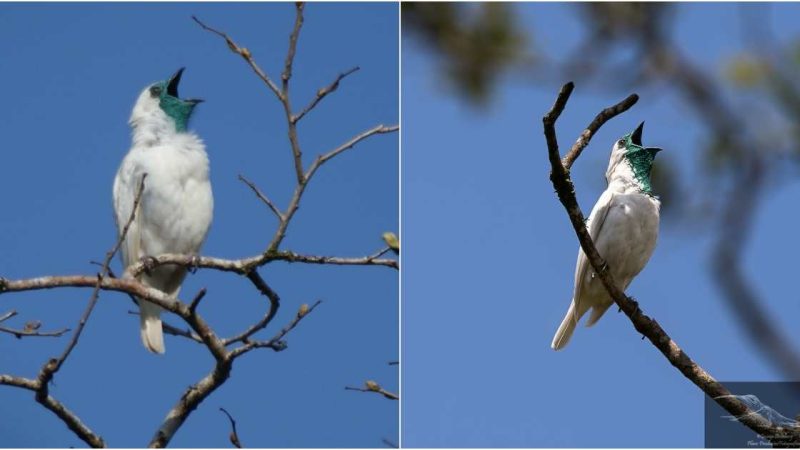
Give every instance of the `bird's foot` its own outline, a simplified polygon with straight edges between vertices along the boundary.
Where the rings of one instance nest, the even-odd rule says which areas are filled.
[[[195,274],[197,271],[199,267],[200,261],[200,257],[196,255],[192,255],[190,265],[188,266],[188,270],[191,274]]]
[[[157,261],[155,257],[151,256],[145,256],[141,258],[144,273],[150,276],[153,269],[157,268]]]

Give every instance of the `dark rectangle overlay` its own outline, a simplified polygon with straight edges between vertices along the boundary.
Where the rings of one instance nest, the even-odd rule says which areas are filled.
[[[789,426],[800,426],[800,382],[722,382],[730,391],[749,406],[751,410],[756,411],[765,418],[778,425]],[[740,423],[713,400],[706,395],[704,405],[705,433],[705,448],[772,448],[771,442]]]

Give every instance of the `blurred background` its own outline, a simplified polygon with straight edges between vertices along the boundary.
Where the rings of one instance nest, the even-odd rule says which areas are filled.
[[[628,290],[688,354],[720,381],[800,380],[800,300],[793,284],[800,241],[795,232],[800,194],[800,84],[800,4],[547,3],[437,4],[404,3],[402,46],[402,226],[404,243],[403,296],[403,445],[411,447],[695,447],[703,445],[703,395],[634,330],[628,319],[613,307],[593,329],[579,327],[568,347],[557,354],[548,346],[570,303],[578,241],[551,184],[541,118],[550,108],[562,83],[573,80],[577,86],[556,128],[563,153],[600,110],[635,92],[641,96],[638,105],[604,125],[571,171],[581,207],[587,215],[605,186],[604,176],[612,143],[645,120],[644,145],[663,147],[654,166],[654,190],[662,199],[661,232],[655,254]]]
[[[116,169],[130,146],[129,114],[138,95],[149,83],[168,78],[178,67],[187,66],[180,88],[181,96],[204,98],[189,126],[208,144],[216,214],[202,254],[232,259],[261,253],[274,233],[276,218],[236,176],[245,175],[283,209],[289,201],[295,181],[283,107],[240,57],[232,53],[221,38],[201,29],[190,16],[230,34],[274,80],[279,80],[295,15],[294,4],[119,4],[0,4],[0,99],[0,205],[0,276],[13,279],[45,275],[97,273],[90,261],[101,260],[117,239],[110,197]],[[229,447],[230,424],[218,407],[224,407],[234,416],[242,445],[266,447],[378,447],[398,440],[398,405],[377,395],[343,390],[371,379],[394,393],[398,388],[398,368],[387,364],[398,359],[398,273],[385,267],[343,267],[272,263],[259,271],[282,298],[282,307],[273,323],[258,336],[270,337],[293,318],[302,303],[324,302],[287,337],[288,349],[280,353],[256,350],[236,362],[231,378],[194,412],[170,444],[176,447]],[[162,358],[146,352],[140,341],[135,306],[122,294],[103,292],[77,348],[57,375],[50,391],[113,447],[143,447],[184,390],[209,372],[214,363],[206,348],[182,338],[166,336],[167,353]],[[361,66],[300,123],[298,131],[306,162],[380,123],[398,123],[398,4],[309,4],[292,74],[292,99],[298,111],[342,71]],[[398,134],[373,136],[324,166],[315,176],[289,229],[283,248],[310,255],[366,256],[385,246],[380,234],[398,229]],[[202,269],[187,278],[181,294],[189,299],[203,286],[209,290],[199,309],[220,335],[229,336],[261,318],[267,303],[244,277]],[[84,445],[51,413],[35,402],[31,392],[0,385],[0,447],[67,447]],[[20,314],[2,325],[21,329],[26,321],[40,320],[43,331],[75,326],[91,294],[87,288],[0,295],[0,315],[13,309]],[[33,378],[47,358],[60,354],[69,337],[18,339],[0,332],[0,372]],[[112,268],[122,273],[116,257]]]

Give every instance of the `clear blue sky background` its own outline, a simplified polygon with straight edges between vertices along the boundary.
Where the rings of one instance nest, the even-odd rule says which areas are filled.
[[[208,144],[216,214],[203,254],[231,258],[250,256],[262,251],[277,226],[274,217],[236,177],[243,173],[285,208],[294,185],[283,110],[270,91],[218,37],[201,30],[190,18],[192,14],[232,35],[276,81],[279,77],[294,16],[294,4],[0,4],[0,133],[2,137],[0,189],[0,276],[11,278],[97,272],[89,260],[101,260],[116,238],[111,205],[111,180],[130,144],[128,118],[135,98],[148,83],[169,77],[179,67],[186,66],[180,95],[205,98],[190,125]],[[281,353],[255,352],[237,361],[230,380],[195,411],[171,443],[178,447],[228,447],[229,423],[217,407],[224,406],[236,417],[241,439],[246,446],[308,447],[381,446],[381,438],[398,439],[398,404],[377,396],[343,390],[372,378],[391,390],[398,390],[397,368],[386,364],[398,358],[398,274],[392,269],[376,267],[338,267],[271,264],[260,272],[284,300],[282,309],[264,336],[270,336],[293,317],[301,303],[325,302],[288,337],[289,348]],[[139,342],[138,319],[126,312],[135,308],[125,295],[104,292],[76,350],[56,378],[51,391],[112,446],[143,447],[182,392],[209,371],[213,362],[204,347],[169,335],[165,357],[148,354]],[[362,67],[300,124],[299,133],[307,161],[373,125],[398,123],[398,6],[394,4],[308,4],[294,69],[292,95],[299,108],[341,71],[357,65]],[[324,167],[313,181],[285,241],[285,248],[309,254],[363,256],[382,248],[381,232],[398,229],[398,135],[371,138]],[[84,445],[51,413],[34,402],[32,392],[0,386],[0,447],[67,447]],[[185,298],[205,286],[209,290],[200,310],[222,335],[229,335],[260,318],[267,304],[243,277],[204,270],[188,277],[182,292]],[[21,315],[4,325],[21,325],[28,320],[42,320],[44,330],[75,326],[91,292],[77,289],[2,295],[0,312],[16,309]],[[67,339],[16,339],[3,333],[0,337],[0,372],[33,377],[45,359],[60,353]]]
[[[404,243],[403,302],[403,446],[685,447],[703,446],[703,397],[699,390],[679,374],[649,342],[641,340],[626,317],[612,309],[594,329],[579,328],[568,348],[554,353],[548,345],[570,302],[578,244],[565,212],[552,191],[540,117],[551,107],[560,83],[510,83],[501,87],[495,102],[485,111],[469,108],[443,81],[437,60],[415,39],[404,35],[402,70],[403,100],[402,202]],[[686,351],[720,380],[778,380],[782,378],[744,335],[707,274],[712,231],[666,226],[649,265],[628,289]],[[604,187],[603,178],[612,141],[646,120],[644,143],[665,148],[655,163],[667,157],[684,170],[682,184],[689,187],[697,177],[702,129],[672,91],[665,87],[637,90],[642,99],[631,111],[605,125],[573,169],[580,204],[587,214]],[[800,309],[793,283],[797,264],[786,256],[800,251],[795,229],[800,216],[795,206],[800,195],[800,179],[770,192],[761,205],[753,238],[746,250],[745,266],[775,321],[794,342],[800,342],[800,328],[795,326]],[[741,47],[737,6],[729,4],[680,4],[673,33],[684,52],[706,69],[718,71]],[[568,55],[583,34],[575,4],[514,4],[518,19],[536,33],[536,45],[551,55]],[[567,148],[600,109],[614,103],[628,94],[578,85],[558,126],[561,145]],[[777,37],[784,42],[799,35],[798,5],[781,4],[769,15]]]

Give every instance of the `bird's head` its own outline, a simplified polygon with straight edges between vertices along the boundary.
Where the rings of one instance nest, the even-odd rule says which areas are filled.
[[[632,132],[627,134],[618,140],[614,145],[612,149],[611,157],[606,175],[607,180],[610,182],[615,173],[619,172],[632,175],[644,192],[651,193],[650,178],[651,170],[656,154],[663,149],[656,147],[644,147],[642,144],[642,136],[644,121]]]
[[[180,68],[174,75],[168,79],[151,84],[142,91],[133,109],[130,122],[134,128],[144,124],[151,124],[155,126],[168,128],[172,127],[172,131],[182,132],[186,130],[190,118],[196,105],[204,101],[200,99],[180,99],[178,92],[178,88],[184,68]]]

